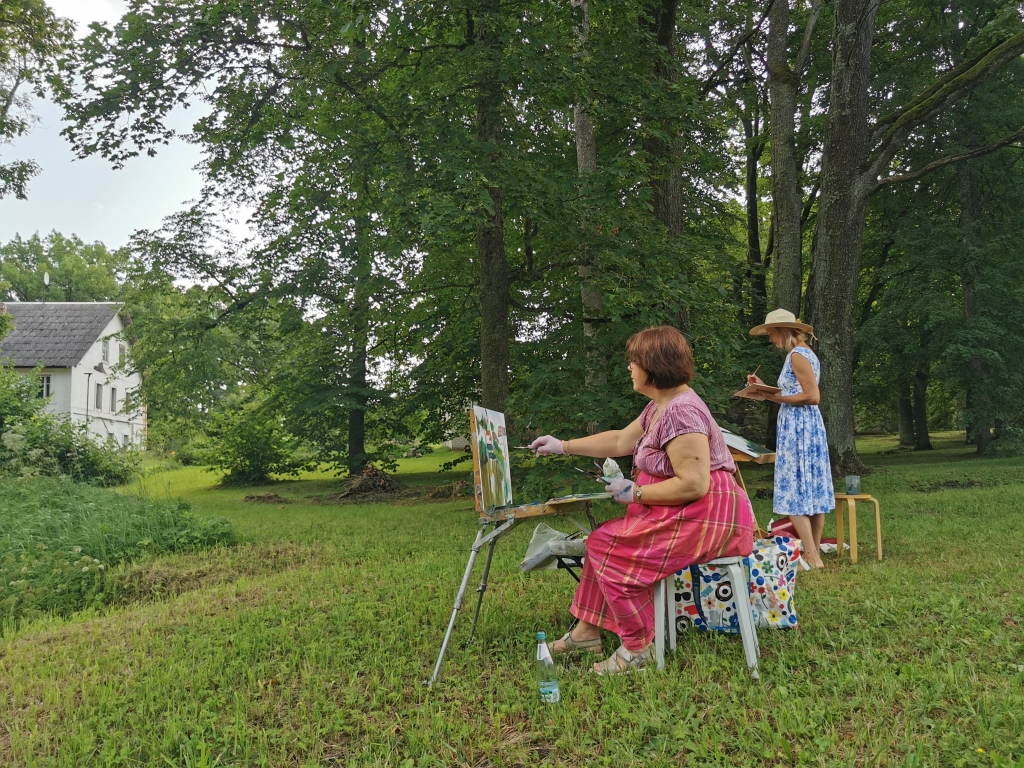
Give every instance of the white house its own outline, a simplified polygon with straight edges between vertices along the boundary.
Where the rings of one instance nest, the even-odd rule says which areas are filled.
[[[14,330],[0,342],[0,359],[27,374],[42,364],[40,395],[49,399],[45,410],[86,425],[91,435],[99,441],[113,440],[124,447],[144,444],[146,432],[145,409],[125,410],[126,397],[140,388],[141,378],[138,373],[116,369],[119,364],[127,361],[128,342],[119,336],[128,323],[119,304],[106,302],[6,302],[2,306],[14,320]]]

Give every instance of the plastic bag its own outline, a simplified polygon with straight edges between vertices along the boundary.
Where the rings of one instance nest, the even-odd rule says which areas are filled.
[[[558,566],[556,555],[567,556],[581,556],[585,550],[585,540],[562,532],[541,523],[536,526],[523,559],[519,567],[524,572],[551,570],[556,570]]]

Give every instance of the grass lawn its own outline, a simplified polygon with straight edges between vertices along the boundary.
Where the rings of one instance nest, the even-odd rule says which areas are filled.
[[[973,459],[958,435],[940,435],[931,454],[892,453],[894,438],[867,438],[860,445],[874,471],[862,484],[882,502],[886,560],[874,560],[873,515],[860,514],[861,563],[826,557],[826,571],[800,574],[795,598],[801,627],[794,631],[761,631],[761,682],[748,680],[738,637],[684,634],[665,671],[602,680],[586,673],[590,659],[579,658],[561,666],[562,704],[542,706],[532,678],[534,632],[562,633],[575,583],[565,573],[522,575],[516,568],[533,526],[523,525],[497,551],[477,639],[468,651],[456,643],[467,635],[471,609],[465,609],[437,688],[420,686],[432,669],[476,526],[471,500],[329,506],[309,501],[337,484],[328,474],[262,488],[293,501],[275,504],[241,502],[253,489],[216,489],[214,476],[196,468],[155,468],[135,492],[190,499],[196,511],[230,518],[246,543],[237,548],[162,558],[135,567],[154,589],[136,603],[63,620],[42,618],[0,639],[0,765],[33,766],[535,766],[817,765],[1024,766],[1024,459]],[[466,476],[464,470],[439,479],[435,467],[449,455],[437,453],[402,463],[402,479],[412,484],[437,484]],[[770,468],[744,472],[751,490],[770,487]],[[762,525],[770,515],[770,500],[754,502]]]

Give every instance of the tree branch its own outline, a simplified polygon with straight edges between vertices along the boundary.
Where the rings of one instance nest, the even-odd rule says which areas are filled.
[[[873,194],[883,188],[897,184],[917,180],[936,170],[951,164],[969,160],[989,154],[1007,146],[1013,145],[1016,141],[1024,139],[1024,126],[1016,132],[994,143],[978,149],[954,155],[943,157],[913,172],[902,174],[892,175],[879,179],[868,193]]]
[[[805,225],[813,207],[813,205],[820,190],[821,181],[819,177],[814,183],[806,201],[804,205],[800,221],[801,227]]]
[[[812,0],[811,7],[811,11],[808,19],[803,41],[797,57],[797,63],[794,71],[798,77],[802,76],[807,64],[807,61],[809,57],[812,38],[821,9],[821,0]]]
[[[728,64],[730,64],[736,54],[761,28],[768,16],[775,0],[769,0],[765,9],[760,19],[754,27],[748,32],[737,40],[721,61],[721,62],[714,72],[709,76],[700,90],[701,98],[705,97],[720,83],[716,78]]]
[[[1024,52],[1024,30],[992,47],[983,54],[952,70],[901,109],[880,119],[873,131],[872,138],[877,144],[864,176],[869,186],[874,184],[912,132],[991,77]],[[891,127],[884,129],[891,122]]]

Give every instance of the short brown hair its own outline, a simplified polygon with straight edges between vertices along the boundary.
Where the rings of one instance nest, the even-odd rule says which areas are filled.
[[[626,349],[629,360],[638,365],[647,373],[647,384],[658,389],[670,389],[690,382],[694,375],[692,351],[686,338],[680,331],[671,326],[658,326],[645,329],[632,335],[627,342]]]

